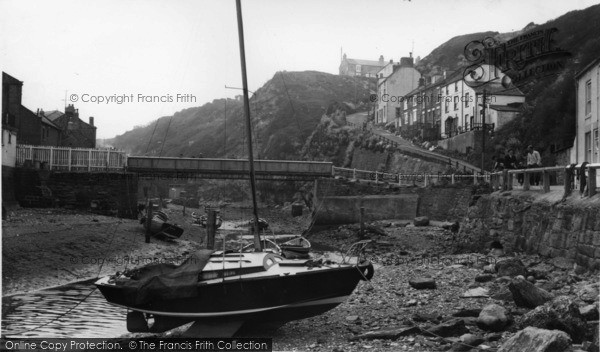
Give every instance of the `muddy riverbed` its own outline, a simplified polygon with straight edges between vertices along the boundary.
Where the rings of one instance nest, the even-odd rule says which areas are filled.
[[[483,274],[484,266],[517,255],[528,269],[546,265],[547,279],[538,281],[553,294],[570,296],[581,306],[597,301],[598,282],[596,274],[572,265],[557,264],[544,258],[507,253],[453,253],[454,231],[436,226],[415,227],[405,221],[392,220],[372,223],[364,237],[374,241],[367,254],[377,267],[372,282],[361,282],[348,300],[333,310],[313,318],[288,323],[274,331],[244,331],[241,336],[273,338],[275,350],[297,351],[428,351],[457,350],[461,335],[468,333],[481,338],[480,345],[483,349],[497,348],[518,330],[516,323],[528,310],[516,306],[511,299],[500,300],[489,297],[506,286],[507,279],[492,273],[486,282],[475,281]],[[85,283],[44,290],[39,289],[97,277],[157,260],[181,261],[192,251],[205,245],[204,229],[191,224],[191,212],[198,209],[186,209],[185,215],[180,207],[170,206],[166,211],[174,222],[182,226],[186,232],[180,239],[167,242],[153,239],[149,245],[144,242],[144,232],[136,220],[126,220],[54,209],[22,209],[13,213],[3,224],[3,336],[32,328],[36,331],[22,336],[59,337],[70,331],[70,336],[115,337],[125,333],[125,319],[112,307],[107,307],[98,293],[89,297],[84,304],[60,319],[38,329],[22,316],[34,316],[37,325],[53,319],[68,306],[90,292],[91,284]],[[445,337],[418,333],[377,338],[359,338],[362,334],[404,329],[408,326],[416,326],[422,331],[456,318],[457,312],[481,309],[490,302],[504,306],[511,321],[505,328],[494,332],[480,328],[473,316],[461,317],[465,327],[462,331]],[[322,250],[342,250],[358,239],[358,226],[350,225],[333,228],[308,235],[314,247]],[[298,234],[310,227],[310,216],[292,217],[290,209],[282,208],[261,209],[261,217],[268,219],[275,234]],[[226,221],[231,221],[233,226],[225,226],[224,231],[246,233],[239,225],[252,217],[250,208],[222,207],[221,214]],[[436,281],[435,289],[418,290],[409,285],[408,280],[427,277]],[[468,289],[485,289],[489,294],[471,298],[462,297]],[[592,290],[591,299],[583,300],[580,293]],[[160,336],[180,336],[182,328]],[[95,309],[101,312],[94,318],[88,313]],[[76,325],[82,329],[74,332],[68,330]]]

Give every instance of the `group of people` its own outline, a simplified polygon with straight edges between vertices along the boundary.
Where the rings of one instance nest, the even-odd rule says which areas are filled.
[[[505,169],[513,169],[536,168],[542,167],[542,162],[540,154],[537,150],[535,150],[531,144],[527,148],[527,152],[526,157],[516,157],[513,149],[508,149],[506,156],[502,152],[497,156],[491,157],[494,162],[493,171],[501,171]],[[530,185],[539,185],[540,181],[540,173],[530,173]],[[524,174],[518,174],[517,179],[520,185],[522,185],[524,181]]]

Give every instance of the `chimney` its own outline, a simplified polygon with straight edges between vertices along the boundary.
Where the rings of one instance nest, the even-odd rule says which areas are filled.
[[[382,64],[384,63],[384,56],[382,55],[380,55],[379,59],[379,63]]]
[[[413,67],[413,58],[411,57],[402,57],[400,61],[400,66],[405,67]]]
[[[422,76],[420,79],[419,77],[419,87],[421,87],[425,85],[425,80]]]
[[[89,118],[89,125],[94,126],[94,118],[95,117],[91,116]]]
[[[75,112],[75,108],[74,108],[73,104],[69,104],[65,109],[65,114],[68,116],[74,116]]]
[[[443,73],[443,79],[446,79],[446,70],[444,70]]]
[[[393,60],[391,58],[389,61],[390,64],[393,64]]]

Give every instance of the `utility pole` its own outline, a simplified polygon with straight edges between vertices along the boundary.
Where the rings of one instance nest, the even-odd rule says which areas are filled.
[[[481,170],[483,176],[484,170],[485,154],[485,150],[486,128],[485,122],[486,108],[486,91],[484,88],[483,93],[483,99],[482,120],[482,138],[481,145],[482,149],[481,154]]]

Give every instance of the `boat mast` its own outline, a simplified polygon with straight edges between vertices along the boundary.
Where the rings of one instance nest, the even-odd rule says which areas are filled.
[[[246,129],[248,145],[248,155],[250,174],[250,178],[252,197],[254,221],[254,243],[255,251],[261,251],[261,244],[260,240],[258,210],[256,191],[256,183],[254,166],[254,162],[252,142],[251,124],[250,117],[250,109],[248,93],[248,88],[246,68],[245,52],[243,26],[241,4],[241,0],[236,0],[237,17],[238,27],[241,66],[243,86],[244,106],[246,121]]]

